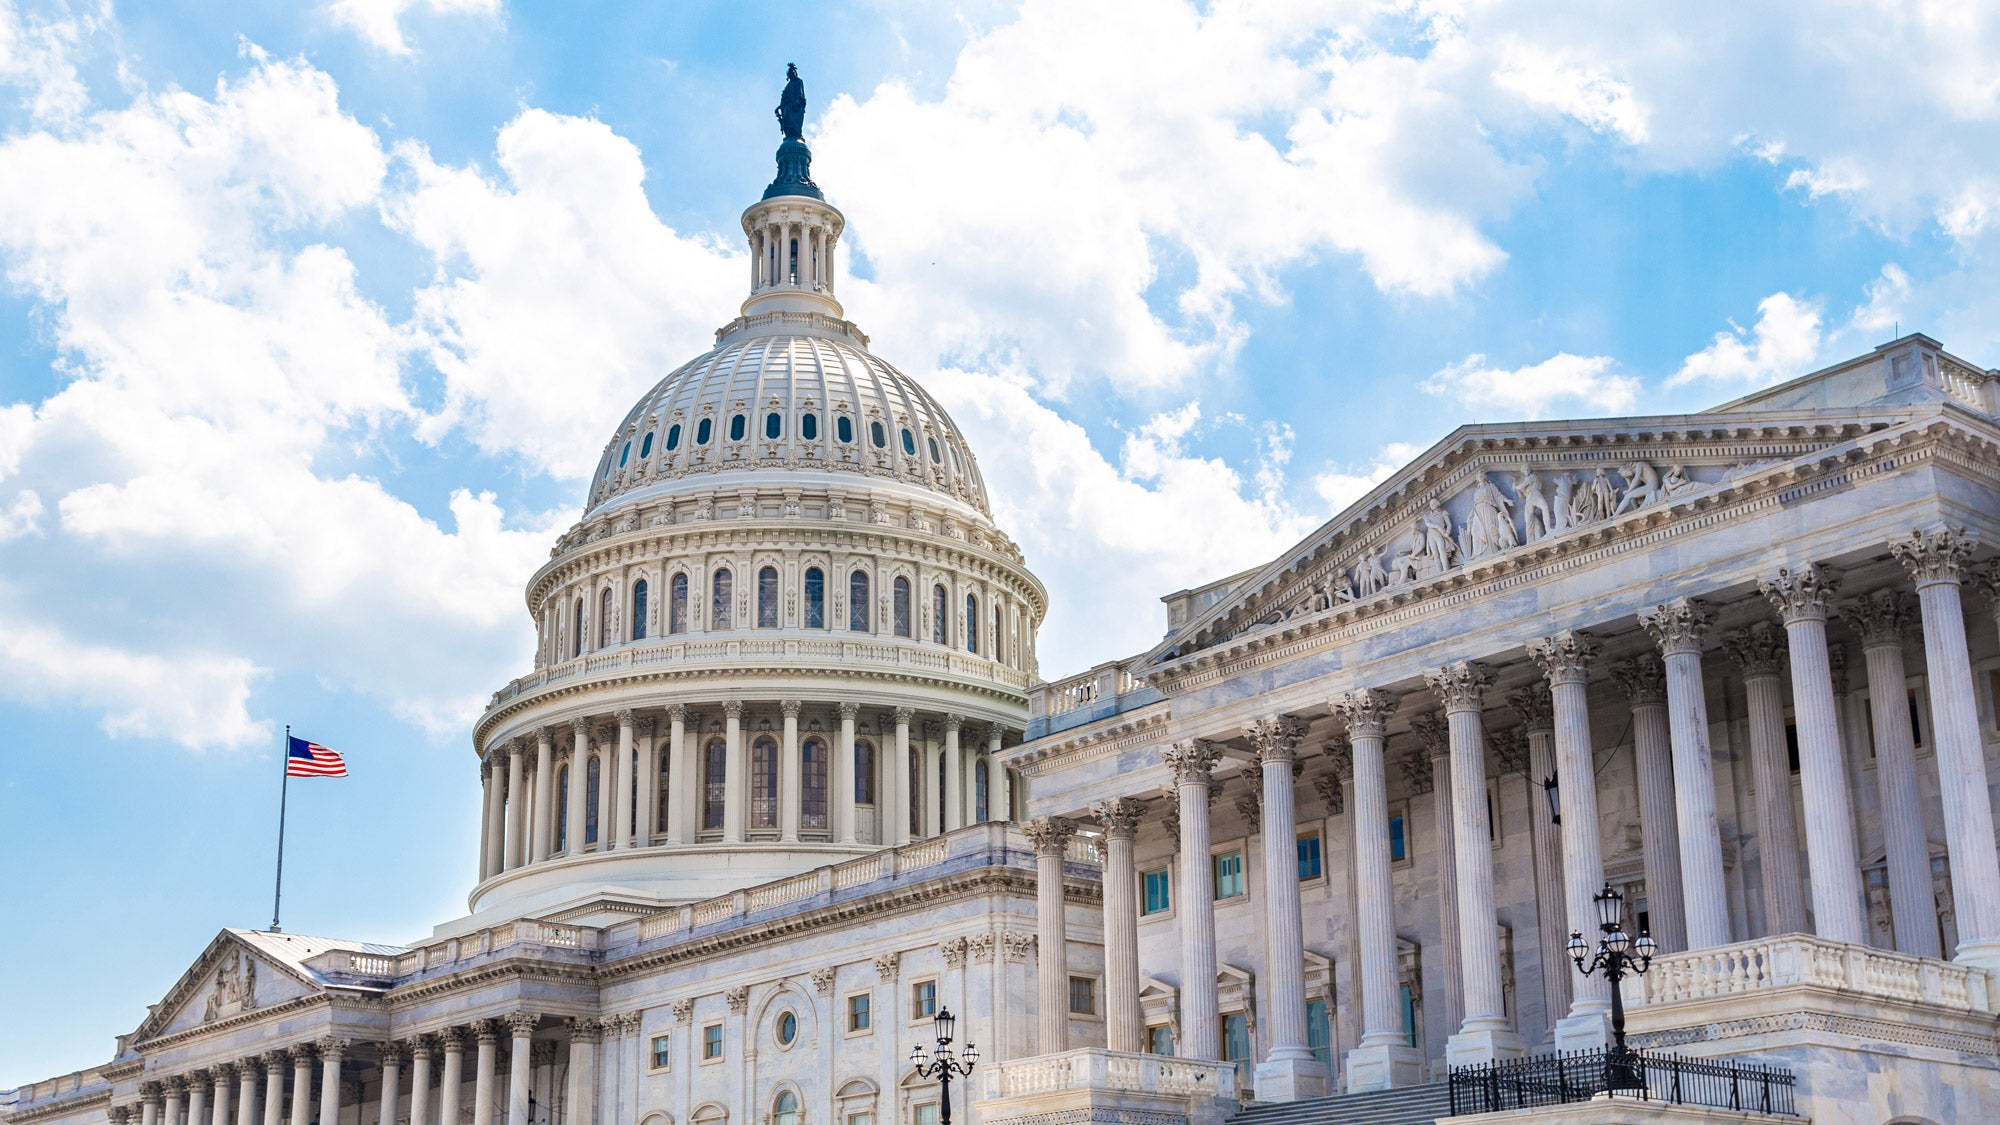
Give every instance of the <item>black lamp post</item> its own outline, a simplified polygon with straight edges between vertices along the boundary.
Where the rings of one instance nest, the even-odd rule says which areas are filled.
[[[1559,781],[1557,775],[1551,773],[1542,783],[1549,806],[1552,824],[1560,826],[1561,822],[1560,814]]]
[[[1640,975],[1646,972],[1657,949],[1657,943],[1644,930],[1635,941],[1623,929],[1623,897],[1607,883],[1602,892],[1594,897],[1602,932],[1594,955],[1580,932],[1572,931],[1566,945],[1569,954],[1584,975],[1601,970],[1610,983],[1613,1043],[1606,1059],[1606,1089],[1611,1090],[1639,1088],[1645,1085],[1626,1042],[1625,1015],[1619,982],[1626,975]]]
[[[938,1078],[941,1088],[940,1125],[951,1125],[950,1086],[953,1076],[968,1077],[979,1059],[975,1044],[967,1042],[962,1051],[955,1053],[952,1047],[956,1018],[946,1009],[940,1009],[935,1018],[936,1047],[929,1050],[921,1042],[912,1048],[911,1062],[920,1078]]]

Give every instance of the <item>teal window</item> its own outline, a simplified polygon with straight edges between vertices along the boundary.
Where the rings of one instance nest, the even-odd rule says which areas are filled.
[[[1171,1026],[1164,1024],[1148,1026],[1146,1036],[1146,1051],[1153,1054],[1167,1056],[1173,1055],[1173,1040]]]
[[[1415,999],[1409,986],[1404,984],[1399,989],[1402,1024],[1407,1046],[1418,1047],[1417,1036]]]
[[[844,444],[852,443],[853,439],[852,420],[846,416],[839,416],[836,421],[835,435],[838,441]]]
[[[812,441],[817,439],[818,429],[817,418],[815,414],[807,413],[801,417],[801,435],[804,440]]]
[[[1409,858],[1409,848],[1405,815],[1401,813],[1393,813],[1389,819],[1390,851],[1392,861],[1401,861]]]
[[[1308,1045],[1317,1060],[1330,1067],[1332,1063],[1331,1034],[1327,1002],[1323,1000],[1311,1000],[1306,1007]]]
[[[1224,1061],[1237,1062],[1247,1062],[1251,1056],[1251,1049],[1247,1015],[1242,1013],[1234,1013],[1223,1016]]]
[[[1243,855],[1240,851],[1220,854],[1213,857],[1214,877],[1214,897],[1219,900],[1244,895]]]
[[[669,427],[665,448],[669,452],[675,451],[679,446],[682,427],[678,422]]]
[[[871,421],[870,426],[870,434],[873,445],[877,448],[884,448],[887,444],[885,429],[880,421]]]
[[[1298,877],[1303,880],[1320,878],[1322,874],[1322,853],[1320,836],[1315,833],[1300,837],[1296,840],[1298,872]]]
[[[782,435],[782,416],[776,412],[772,412],[767,415],[765,423],[765,434],[767,439],[775,440]]]
[[[747,431],[747,424],[746,415],[738,414],[732,417],[730,424],[729,441],[742,441]]]
[[[942,460],[940,448],[935,437],[927,437],[927,441],[930,457],[934,464],[941,463]]]
[[[907,456],[916,456],[916,446],[913,431],[904,427],[901,431],[901,441],[903,450]]]
[[[642,460],[649,456],[653,445],[654,435],[652,432],[648,432],[643,439],[641,447],[640,456]]]
[[[712,419],[702,418],[697,427],[695,442],[703,445],[708,444],[712,436]]]
[[[1164,868],[1143,872],[1142,878],[1143,896],[1143,914],[1150,915],[1164,913],[1171,909],[1171,882],[1169,870]]]
[[[781,1046],[789,1046],[797,1039],[798,1023],[795,1013],[787,1011],[780,1015],[776,1025],[776,1038]]]
[[[618,466],[622,468],[627,464],[631,451],[631,444],[628,440],[622,448]]]

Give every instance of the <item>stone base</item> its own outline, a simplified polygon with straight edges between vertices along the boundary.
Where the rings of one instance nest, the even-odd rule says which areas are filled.
[[[1330,1092],[1327,1068],[1309,1055],[1304,1059],[1273,1059],[1257,1064],[1254,1071],[1254,1098],[1261,1102],[1286,1102],[1327,1096]]]
[[[1799,1125],[1800,1118],[1695,1106],[1674,1105],[1661,1102],[1601,1095],[1588,1101],[1526,1109],[1512,1109],[1494,1113],[1461,1115],[1450,1118],[1452,1125],[1524,1125],[1542,1121],[1554,1125]]]
[[[1590,1013],[1567,1016],[1558,1021],[1554,1029],[1554,1046],[1557,1051],[1564,1052],[1606,1050],[1612,1041],[1608,1013]]]
[[[1503,1026],[1499,1028],[1466,1028],[1448,1038],[1445,1055],[1448,1066],[1482,1065],[1498,1060],[1519,1058],[1525,1056],[1525,1045],[1517,1032]]]
[[[1400,1042],[1376,1045],[1363,1044],[1349,1051],[1346,1056],[1346,1091],[1351,1093],[1412,1085],[1424,1080],[1425,1061],[1421,1051]]]
[[[1960,964],[1971,965],[1995,972],[2000,972],[2000,941],[1979,941],[1977,942],[1961,942],[1957,948],[1952,960]]]

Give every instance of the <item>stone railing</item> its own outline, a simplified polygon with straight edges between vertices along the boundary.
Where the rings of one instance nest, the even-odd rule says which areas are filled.
[[[1063,680],[1036,685],[1030,694],[1030,718],[1051,718],[1102,703],[1111,703],[1140,686],[1132,675],[1129,662],[1112,662]]]
[[[1940,378],[1946,391],[1952,398],[1973,409],[1982,412],[1991,412],[1993,404],[1988,401],[1988,374],[1941,357],[1939,365]]]
[[[307,966],[323,974],[362,977],[390,978],[396,975],[402,958],[407,953],[372,953],[354,950],[335,949],[325,952],[306,961]]]
[[[1029,1057],[997,1063],[986,1072],[985,1098],[994,1099],[1070,1091],[1096,1091],[1153,1094],[1174,1097],[1235,1099],[1238,1095],[1236,1063],[1184,1059],[1170,1056],[1112,1051],[1098,1048],[1081,1048],[1062,1053]]]
[[[1800,933],[1657,957],[1645,975],[1625,978],[1624,996],[1633,1004],[1650,1005],[1717,998],[1793,986],[1814,986],[1872,997],[1935,1005],[1972,1012],[1994,1012],[1995,993],[1988,971],[1977,967],[1826,940]]]
[[[528,919],[519,919],[439,942],[423,945],[392,957],[332,950],[311,962],[317,967],[339,961],[352,975],[392,977],[407,975],[430,969],[455,966],[458,962],[509,948],[540,948],[559,951],[589,953],[602,949],[602,932],[595,928]]]

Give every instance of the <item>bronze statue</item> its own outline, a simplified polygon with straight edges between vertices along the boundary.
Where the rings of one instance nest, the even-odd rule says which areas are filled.
[[[781,102],[774,112],[783,135],[788,140],[801,140],[806,102],[803,82],[799,75],[795,64],[787,64],[787,81],[781,96]]]

